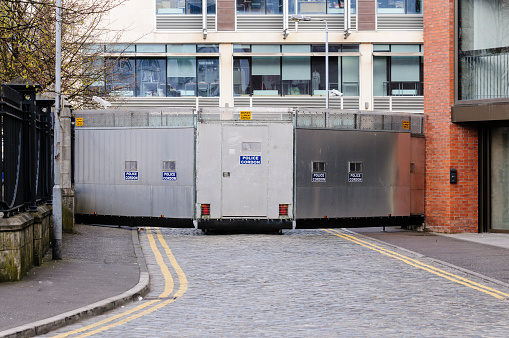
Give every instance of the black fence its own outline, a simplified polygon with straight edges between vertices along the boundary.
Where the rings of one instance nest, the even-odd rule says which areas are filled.
[[[53,123],[52,106],[55,100],[36,99],[37,85],[0,85],[0,146],[2,153],[0,159],[0,169],[2,180],[0,195],[0,210],[5,218],[27,210],[36,211],[38,205],[52,200],[53,178]]]

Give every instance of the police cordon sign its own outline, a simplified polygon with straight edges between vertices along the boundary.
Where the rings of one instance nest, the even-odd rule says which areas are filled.
[[[240,156],[240,164],[261,164],[261,156],[250,156],[242,155],[244,156]]]
[[[363,174],[361,173],[349,173],[348,178],[348,182],[356,182],[358,183],[363,181]]]
[[[326,173],[312,173],[312,177],[311,181],[314,182],[326,182]]]
[[[164,172],[163,170],[162,175],[162,180],[165,181],[177,181],[177,172]]]
[[[126,171],[125,174],[125,180],[128,181],[138,181],[139,179],[139,175],[138,171]]]

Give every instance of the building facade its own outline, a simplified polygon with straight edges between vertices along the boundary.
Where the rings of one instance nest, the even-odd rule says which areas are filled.
[[[329,90],[334,90],[329,99],[329,108],[395,111],[423,113],[423,4],[421,0],[376,1],[372,0],[326,0],[314,1],[292,0],[212,0],[202,1],[180,0],[130,0],[112,11],[105,25],[112,34],[104,41],[112,41],[114,35],[121,31],[117,44],[104,47],[106,63],[111,71],[106,78],[95,83],[95,89],[112,91],[125,105],[138,107],[157,106],[233,107],[238,106],[326,107],[325,45],[328,41]],[[292,22],[292,15],[307,17],[310,21]]]
[[[482,0],[457,0],[453,2],[445,1],[425,2],[424,37],[425,50],[424,67],[426,130],[426,224],[433,231],[460,232],[509,231],[509,207],[508,162],[509,146],[507,142],[509,113],[509,39],[505,30],[509,22],[509,2],[505,0],[488,1]],[[457,175],[457,184],[450,177]]]

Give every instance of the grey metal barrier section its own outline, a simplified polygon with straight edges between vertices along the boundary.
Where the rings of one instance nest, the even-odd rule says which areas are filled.
[[[76,112],[76,151],[75,168],[76,210],[78,214],[139,218],[157,218],[168,221],[160,225],[173,226],[180,220],[190,227],[192,221],[217,219],[281,219],[277,207],[288,205],[287,220],[301,220],[331,218],[410,217],[410,141],[413,136],[423,136],[424,118],[422,114],[396,113],[350,110],[329,110],[250,107],[252,108],[203,108],[196,112],[190,108],[166,108],[87,111]],[[261,191],[256,198],[242,200],[239,191]],[[244,154],[254,161],[251,166],[241,165]],[[210,214],[203,216],[202,203]],[[252,212],[251,204],[259,208]],[[263,162],[271,163],[265,168]]]
[[[136,217],[156,217],[168,219],[193,219],[194,205],[194,114],[192,110],[186,109],[158,110],[143,110],[137,109],[133,111],[124,110],[81,111],[76,113],[75,185],[76,193],[76,213],[81,214],[106,215]]]
[[[411,135],[418,136],[423,135],[424,118],[419,114],[398,114],[382,112],[346,111],[331,111],[299,110],[296,116],[295,145],[295,217],[298,221],[304,219],[322,219],[372,217],[382,218],[408,216],[411,214],[410,205],[410,163]]]

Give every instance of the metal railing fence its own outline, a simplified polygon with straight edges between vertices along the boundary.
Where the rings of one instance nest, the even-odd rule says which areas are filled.
[[[459,88],[461,100],[471,100],[494,99],[505,98],[509,97],[509,47],[502,47],[482,50],[464,51],[460,53],[460,83]]]
[[[52,114],[51,110],[52,100],[40,100],[36,99],[37,86],[31,85],[0,85],[0,172],[2,177],[0,195],[0,211],[5,218],[27,210],[36,211],[38,205],[50,201],[52,197],[53,177],[52,152],[53,147]]]

